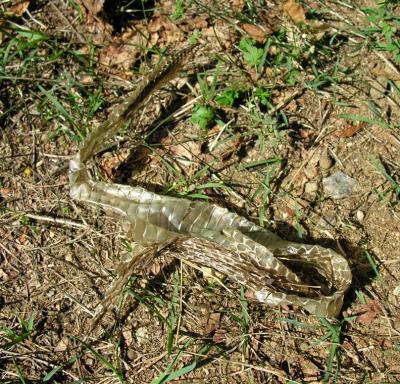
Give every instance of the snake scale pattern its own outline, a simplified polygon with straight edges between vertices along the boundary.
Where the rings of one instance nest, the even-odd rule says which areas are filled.
[[[352,276],[347,260],[332,250],[316,245],[307,245],[284,240],[270,231],[255,224],[245,218],[216,205],[167,196],[163,196],[150,192],[143,188],[95,181],[89,176],[88,163],[103,146],[106,140],[110,138],[136,114],[148,101],[151,95],[176,76],[187,59],[195,51],[191,45],[174,55],[165,59],[152,70],[111,114],[105,122],[92,131],[77,154],[70,160],[70,196],[74,199],[112,210],[121,216],[123,220],[122,227],[127,238],[137,243],[140,249],[164,248],[164,252],[199,265],[210,267],[222,273],[251,290],[258,301],[272,306],[281,305],[299,305],[312,314],[329,317],[336,317],[342,308],[344,295],[351,283]]]

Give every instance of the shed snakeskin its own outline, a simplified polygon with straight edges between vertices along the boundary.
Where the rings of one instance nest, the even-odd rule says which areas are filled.
[[[178,258],[212,268],[226,275],[232,280],[244,285],[253,291],[256,299],[271,306],[282,305],[299,305],[312,314],[329,317],[336,317],[342,308],[344,295],[351,283],[352,277],[347,260],[332,250],[316,245],[301,244],[284,240],[272,232],[253,223],[245,218],[216,205],[167,196],[163,196],[150,192],[143,188],[102,182],[92,180],[88,171],[87,163],[102,147],[105,141],[111,137],[143,107],[151,95],[176,76],[189,55],[193,55],[193,47],[189,46],[155,67],[141,82],[137,87],[111,114],[109,118],[89,135],[79,152],[70,160],[70,195],[73,199],[110,209],[120,215],[124,221],[122,227],[127,237],[140,245],[140,249],[162,248],[165,244],[169,244],[164,251]]]

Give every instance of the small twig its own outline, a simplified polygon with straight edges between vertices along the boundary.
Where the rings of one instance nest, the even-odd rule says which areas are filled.
[[[138,265],[142,267],[147,264],[154,258],[150,257],[155,253],[155,248],[151,247],[143,248],[138,246],[139,252],[133,255],[130,261],[120,264],[117,269],[118,276],[111,285],[100,304],[98,306],[91,321],[91,331],[95,330],[102,319],[121,294],[130,277],[134,272]]]
[[[53,224],[63,225],[65,226],[77,228],[82,228],[86,229],[89,227],[85,224],[84,224],[68,219],[50,216],[27,213],[25,216],[32,219],[40,221],[49,222]]]
[[[30,19],[41,27],[41,28],[46,29],[46,25],[45,25],[41,22],[35,18],[33,16],[29,11],[29,9],[26,9],[25,12],[30,18]]]
[[[67,293],[65,293],[65,297],[66,297],[79,306],[83,311],[87,313],[92,317],[94,316],[94,312],[81,303],[76,299],[74,297]]]
[[[212,143],[211,143],[209,147],[209,151],[212,152],[216,145],[217,145],[218,141],[220,138],[222,134],[225,130],[234,120],[235,119],[232,119],[225,124],[223,126],[218,133],[216,137]]]
[[[177,344],[179,337],[180,330],[182,318],[183,302],[183,263],[181,259],[180,264],[180,294],[179,313],[178,322],[176,328],[175,340],[175,344]]]
[[[86,43],[86,41],[83,35],[76,30],[76,29],[68,19],[59,9],[53,2],[50,2],[50,4],[59,16],[61,18],[66,22],[76,35],[80,43]]]

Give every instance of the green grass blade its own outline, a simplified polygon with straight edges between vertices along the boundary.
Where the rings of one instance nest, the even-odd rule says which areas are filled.
[[[13,364],[17,372],[18,377],[21,383],[22,384],[27,384],[27,383],[19,366],[17,363],[15,358],[13,358]]]
[[[98,360],[102,362],[104,366],[110,370],[111,370],[121,383],[125,382],[122,374],[119,369],[116,368],[103,356],[92,347],[90,345],[76,337],[73,338],[78,341],[80,343],[95,356]]]
[[[130,288],[127,288],[126,291],[127,294],[134,297],[135,299],[146,306],[150,312],[152,314],[156,315],[156,316],[165,326],[169,327],[169,323],[168,321],[160,312],[149,300],[152,297],[146,296],[142,296],[140,295]]]
[[[340,114],[338,117],[345,119],[354,121],[359,122],[365,122],[370,124],[379,126],[383,128],[389,129],[390,128],[388,124],[382,120],[372,119],[365,116],[354,114]]]
[[[71,124],[75,125],[73,118],[70,115],[62,105],[50,92],[46,90],[40,85],[38,85],[38,87],[41,91],[62,116],[64,116]]]
[[[245,298],[244,290],[243,286],[241,286],[240,293],[240,301],[242,313],[242,317],[244,325],[245,325],[246,329],[246,333],[249,325],[248,300]]]
[[[159,383],[161,384],[166,383],[170,381],[174,380],[188,373],[189,373],[195,369],[197,365],[197,363],[195,360],[194,362],[188,365],[183,367],[180,369],[169,374],[162,379]]]
[[[260,160],[252,162],[250,162],[242,164],[237,168],[238,170],[242,170],[256,167],[267,164],[270,164],[282,162],[282,159],[277,157],[275,157],[273,158]]]
[[[364,253],[367,259],[376,278],[377,278],[381,285],[385,284],[380,274],[377,266],[375,261],[370,253],[366,250],[365,249]]]
[[[156,378],[151,381],[151,384],[161,384],[166,382],[165,380],[167,379],[173,368],[176,365],[184,351],[186,350],[188,346],[191,341],[191,339],[189,339],[182,347],[178,352],[173,360],[168,366],[164,372]]]

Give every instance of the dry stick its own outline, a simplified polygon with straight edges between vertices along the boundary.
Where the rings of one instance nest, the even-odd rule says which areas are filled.
[[[59,9],[59,8],[54,5],[54,2],[50,2],[50,4],[59,16],[61,18],[67,23],[76,35],[78,38],[79,42],[83,44],[86,43],[87,43],[87,41],[83,35],[76,30],[76,29],[68,19]]]
[[[62,218],[46,215],[42,215],[27,213],[25,216],[32,219],[40,221],[49,222],[53,224],[57,224],[70,227],[77,228],[88,229],[88,226],[84,224],[77,222],[73,220]]]
[[[161,354],[150,359],[143,365],[143,363],[140,363],[141,367],[141,368],[138,369],[137,374],[141,373],[140,372],[148,370],[148,369],[162,359],[167,355],[167,351],[166,351],[162,353]]]
[[[23,355],[22,356],[20,352],[16,352],[8,350],[7,351],[0,349],[0,352],[4,352],[4,357],[6,354],[15,356],[15,359],[19,359],[23,361],[26,360],[37,361],[46,366],[50,368],[54,369],[57,367],[61,367],[51,363],[39,357],[37,352],[33,353],[30,349],[29,354]],[[78,377],[69,372],[64,369],[60,369],[59,372],[62,372],[64,375],[69,376],[74,380],[78,381]],[[27,358],[24,357],[27,356]]]
[[[178,321],[176,329],[175,340],[175,344],[177,344],[179,336],[180,329],[182,317],[183,301],[183,263],[181,259],[180,264],[180,295],[179,314]]]
[[[65,295],[65,297],[69,299],[81,308],[81,309],[92,317],[95,315],[93,311],[92,311],[87,307],[84,305],[71,295],[66,292]]]
[[[295,173],[292,178],[287,187],[287,189],[290,189],[298,175],[302,170],[308,163],[314,155],[318,148],[318,146],[315,147],[315,148],[305,161],[304,161]],[[319,143],[327,128],[326,129],[326,125],[321,131],[317,137],[313,145],[319,144]],[[321,125],[325,121],[329,111],[326,111],[326,112],[322,118],[322,120]]]
[[[91,332],[95,329],[108,310],[110,306],[115,303],[124,287],[127,283],[130,277],[133,273],[135,269],[139,264],[142,269],[144,263],[148,264],[151,259],[152,261],[156,250],[154,246],[150,248],[147,248],[136,255],[127,263],[120,264],[120,268],[118,272],[119,276],[110,287],[104,298],[99,305],[97,309],[94,317],[91,322]]]

